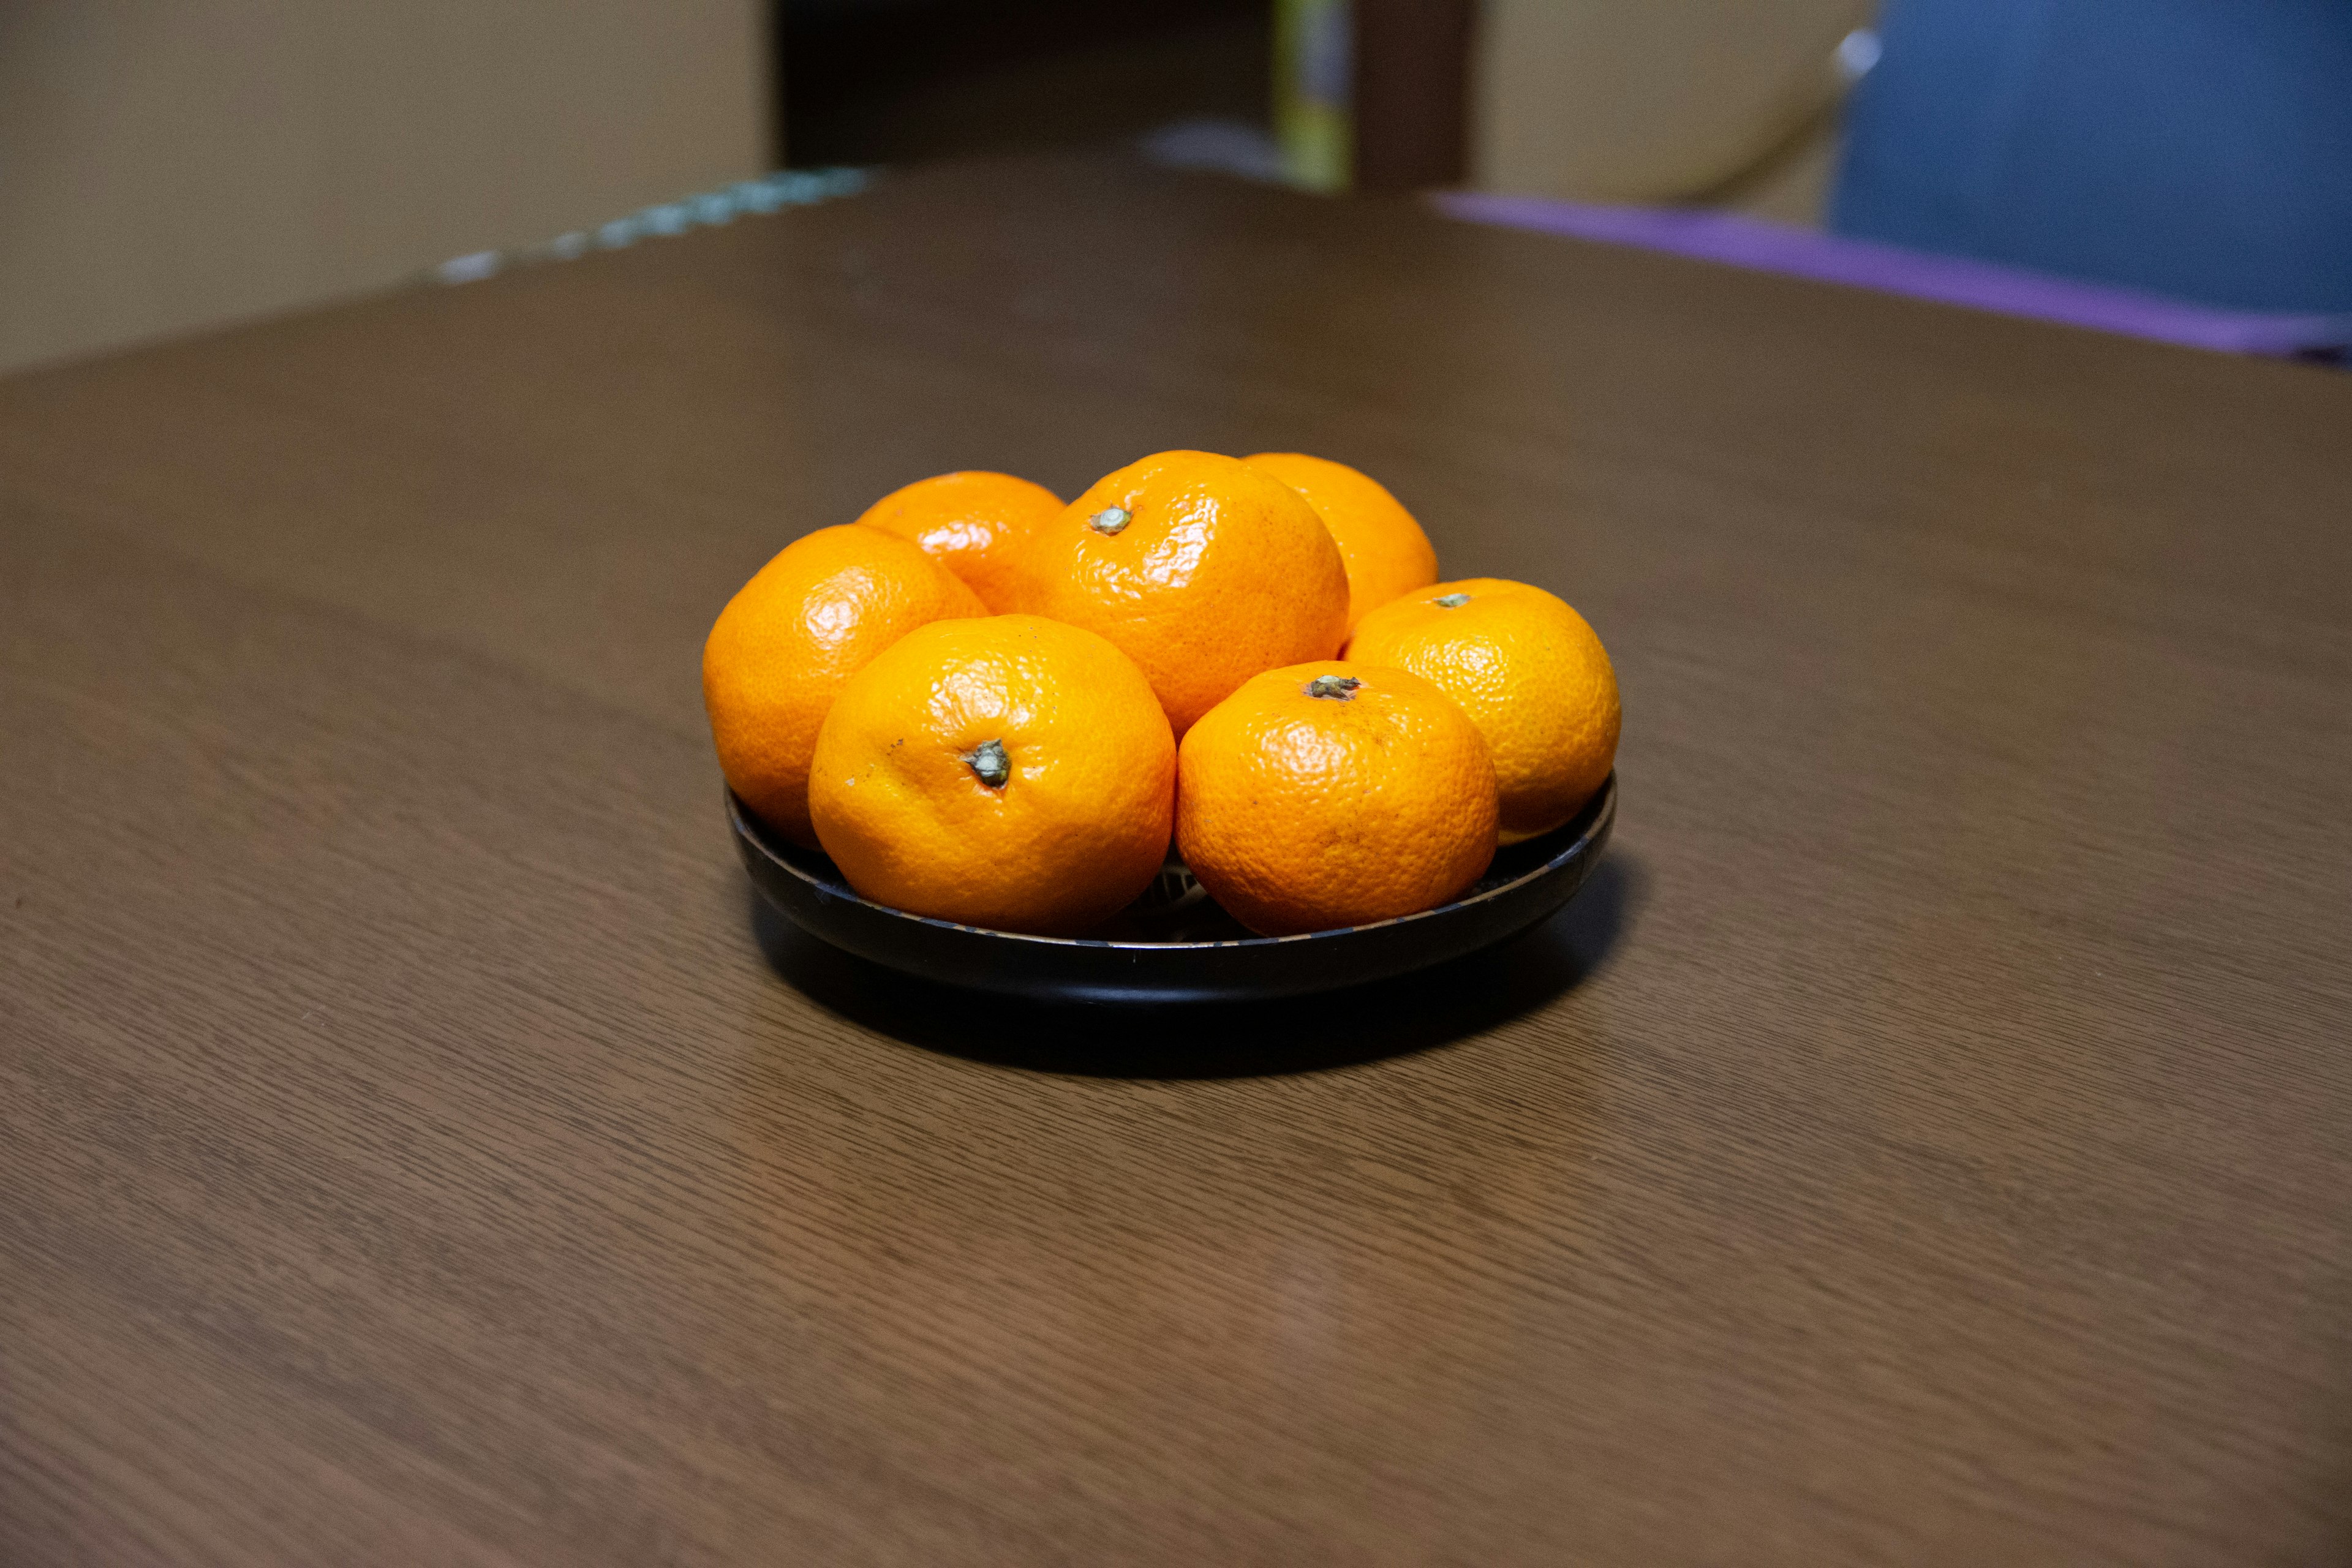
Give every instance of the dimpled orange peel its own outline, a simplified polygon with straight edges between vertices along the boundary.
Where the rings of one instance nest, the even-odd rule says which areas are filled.
[[[965,582],[993,612],[1011,608],[1010,558],[1035,526],[1059,514],[1066,504],[1050,490],[1025,479],[993,471],[968,470],[940,475],[907,485],[877,501],[855,521],[908,539]]]
[[[1171,450],[1149,457],[1104,478],[1028,538],[1017,559],[1020,608],[1097,632],[1131,658],[1150,682],[1178,735],[1249,678],[1264,669],[1336,654],[1347,626],[1348,584],[1343,558],[1311,506],[1289,485],[1227,456]]]
[[[1613,668],[1597,635],[1577,612],[1555,595],[1523,583],[1483,578],[1434,584],[1374,610],[1354,629],[1346,656],[1356,662],[1407,669],[1442,687],[1478,727],[1489,747],[1499,784],[1501,842],[1509,844],[1547,832],[1567,822],[1597,791],[1612,771],[1621,728],[1620,698]]]
[[[1244,458],[1244,461],[1283,480],[1299,492],[1315,508],[1342,554],[1350,589],[1349,618],[1351,626],[1372,608],[1438,580],[1437,553],[1418,521],[1383,486],[1360,471],[1334,461],[1298,453],[1262,453]]]
[[[913,631],[849,680],[826,719],[816,746],[809,793],[816,835],[852,886],[871,900],[916,913],[999,930],[1056,935],[1083,934],[1139,897],[1162,868],[1171,837],[1176,747],[1165,714],[1139,669],[1107,640],[1083,629],[1026,615],[943,622]]]
[[[1358,925],[1416,912],[1455,898],[1475,882],[1496,852],[1496,790],[1485,743],[1466,716],[1434,684],[1402,670],[1319,660],[1259,674],[1205,715],[1185,736],[1180,748],[1176,837],[1186,863],[1217,902],[1254,931],[1276,936]]]
[[[702,667],[705,703],[719,759],[729,785],[757,816],[794,841],[813,847],[816,842],[806,809],[808,768],[823,721],[842,687],[874,657],[915,627],[947,617],[985,616],[986,608],[964,584],[912,543],[876,529],[840,524],[808,534],[780,552],[730,600],[706,639]]]

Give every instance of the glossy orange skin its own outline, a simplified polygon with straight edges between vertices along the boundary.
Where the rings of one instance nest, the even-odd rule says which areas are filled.
[[[762,820],[797,843],[814,847],[816,841],[807,810],[807,773],[823,721],[843,686],[877,654],[917,627],[942,618],[984,616],[988,612],[969,587],[913,544],[876,529],[842,525],[817,531],[790,544],[760,570],[727,604],[706,640],[702,669],[705,701],[719,760],[729,784]]]
[[[1265,669],[1335,654],[1345,633],[1349,588],[1342,557],[1311,506],[1290,487],[1230,457],[1172,450],[1146,458],[1099,480],[1056,517],[1032,534],[1018,555],[1020,608],[1097,632],[1132,658],[1150,681],[1178,736],[1244,681]]]
[[[1418,521],[1384,487],[1353,467],[1299,453],[1259,453],[1242,460],[1287,483],[1313,505],[1341,553],[1349,585],[1349,622],[1351,627],[1370,610],[1438,580],[1437,552]]]
[[[1434,685],[1405,671],[1321,660],[1262,673],[1194,724],[1180,746],[1176,843],[1189,868],[1223,908],[1255,932],[1278,936],[1363,924],[1423,910],[1458,897],[1482,875],[1496,850],[1496,789],[1485,743],[1465,714]],[[1317,695],[1312,689],[1318,676],[1357,682],[1345,695]]]
[[[1011,557],[1029,531],[1062,512],[1066,503],[1045,488],[1017,477],[991,471],[969,470],[940,475],[907,485],[877,501],[855,521],[860,525],[881,529],[914,542],[968,584],[992,612],[1012,608]]]
[[[1358,624],[1346,656],[1360,663],[1402,668],[1424,677],[1447,691],[1478,727],[1489,745],[1501,793],[1500,841],[1512,844],[1563,825],[1591,797],[1611,773],[1622,723],[1619,690],[1611,661],[1597,635],[1577,612],[1555,595],[1526,584],[1483,578],[1437,584],[1377,609]],[[1466,602],[1452,606],[1438,602],[1458,594]]]
[[[871,900],[912,912],[1002,931],[1077,935],[1103,923],[1142,893],[1163,867],[1171,828],[1176,744],[1155,695],[1131,661],[1095,633],[1038,617],[1018,615],[941,622],[913,631],[849,680],[826,719],[816,747],[809,799],[818,838],[853,887]],[[981,768],[1000,766],[1003,776],[992,784]],[[982,757],[987,742],[1002,747],[998,757]]]

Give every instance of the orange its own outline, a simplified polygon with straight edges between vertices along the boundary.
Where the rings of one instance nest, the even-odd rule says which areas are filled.
[[[1317,511],[1341,553],[1349,585],[1349,620],[1351,626],[1372,609],[1438,580],[1436,552],[1417,521],[1383,486],[1352,467],[1298,453],[1260,453],[1242,460],[1284,481],[1306,498]]]
[[[818,838],[852,886],[869,899],[919,914],[1006,931],[1076,935],[1101,923],[1140,895],[1165,864],[1172,812],[1176,746],[1166,718],[1144,677],[1124,655],[1096,634],[1033,616],[935,623],[910,633],[850,679],[835,703],[818,739],[808,798]]]
[[[1501,842],[1512,844],[1565,824],[1597,791],[1612,771],[1621,727],[1620,695],[1611,661],[1595,632],[1575,610],[1549,592],[1516,582],[1482,578],[1433,585],[1373,611],[1355,628],[1346,656],[1359,663],[1408,669],[1443,687],[1479,728],[1492,754],[1501,793]]]
[[[949,616],[983,616],[987,610],[967,586],[913,544],[875,529],[841,524],[808,534],[780,552],[730,600],[705,642],[703,693],[721,769],[730,787],[761,818],[798,843],[814,846],[806,802],[809,764],[824,716],[845,683],[877,654],[915,627]]]
[[[1059,515],[1032,533],[1019,553],[1019,608],[1098,632],[1132,658],[1150,682],[1178,735],[1250,677],[1270,668],[1333,656],[1345,634],[1348,589],[1343,559],[1310,505],[1287,485],[1228,456],[1172,450],[1147,458],[1100,479]]]
[[[1007,563],[1014,548],[1035,526],[1058,514],[1066,504],[1049,489],[1014,476],[987,471],[958,471],[916,481],[877,500],[855,521],[908,539],[964,581],[993,612],[1012,607]]]
[[[1433,684],[1404,671],[1321,660],[1267,672],[1252,679],[1193,726],[1180,746],[1176,839],[1187,866],[1222,906],[1253,931],[1273,936],[1363,924],[1423,910],[1459,896],[1484,872],[1496,849],[1496,789],[1485,743],[1465,713]]]

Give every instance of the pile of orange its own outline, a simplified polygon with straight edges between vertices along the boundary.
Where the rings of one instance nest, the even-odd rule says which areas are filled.
[[[1305,455],[1167,451],[1112,472],[1066,506],[1045,488],[1004,474],[959,471],[905,486],[849,524],[819,530],[782,550],[728,603],[705,645],[703,689],[722,772],[739,798],[780,834],[826,852],[866,897],[920,914],[1020,932],[1084,934],[1140,896],[1175,850],[1216,900],[1250,929],[1272,936],[1368,923],[1437,906],[1469,889],[1502,845],[1561,826],[1595,794],[1612,770],[1621,719],[1614,673],[1598,637],[1573,608],[1538,587],[1487,577],[1440,584],[1435,552],[1417,520],[1380,484],[1354,468]]]

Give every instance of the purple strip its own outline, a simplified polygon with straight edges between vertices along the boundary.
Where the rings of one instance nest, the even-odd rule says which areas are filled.
[[[1624,207],[1467,192],[1446,192],[1431,197],[1441,210],[1456,218],[1659,250],[1715,262],[2187,346],[2234,353],[2283,356],[2341,351],[2352,344],[2352,315],[2290,314],[2222,310],[1965,258],[1936,255],[1710,211]]]

